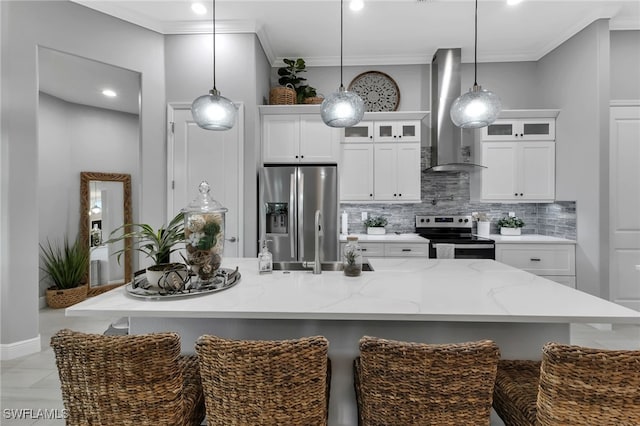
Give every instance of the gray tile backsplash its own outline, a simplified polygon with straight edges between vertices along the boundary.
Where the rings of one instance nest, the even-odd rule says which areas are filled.
[[[367,232],[361,219],[361,212],[366,211],[369,216],[383,216],[388,219],[387,232],[415,232],[415,215],[465,215],[474,212],[485,212],[491,220],[491,233],[498,233],[497,220],[512,211],[526,223],[522,233],[538,234],[572,239],[576,239],[576,201],[566,201],[551,203],[483,203],[470,201],[470,193],[469,172],[439,172],[422,174],[421,189],[421,203],[401,204],[341,203],[340,212],[348,212],[349,233],[362,233]],[[422,152],[422,164],[427,168],[429,152],[423,147]]]

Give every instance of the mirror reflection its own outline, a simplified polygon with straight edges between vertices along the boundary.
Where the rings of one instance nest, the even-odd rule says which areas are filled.
[[[88,274],[88,280],[91,287],[114,286],[122,284],[131,280],[131,255],[130,250],[125,251],[119,262],[112,254],[126,247],[130,249],[132,243],[130,239],[107,244],[105,242],[112,231],[126,223],[131,223],[131,176],[126,174],[89,172],[81,172],[81,230],[80,234],[82,239],[91,249],[90,264]]]

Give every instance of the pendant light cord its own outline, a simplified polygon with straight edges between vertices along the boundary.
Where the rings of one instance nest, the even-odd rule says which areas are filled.
[[[216,27],[215,23],[216,11],[216,2],[217,1],[213,0],[212,19],[213,45],[212,49],[213,55],[213,90],[216,91],[216,57],[215,53],[216,45]]]
[[[340,24],[341,28],[340,33],[340,87],[343,88],[343,34],[343,0],[341,0],[340,7],[341,5]]]
[[[475,27],[474,34],[474,86],[477,86],[477,32],[477,26],[478,4],[478,0],[475,0],[475,22],[474,29]]]

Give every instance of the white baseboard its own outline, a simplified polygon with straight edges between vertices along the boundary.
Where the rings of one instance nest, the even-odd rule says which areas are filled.
[[[12,343],[4,344],[0,344],[0,360],[8,360],[17,358],[39,352],[41,351],[41,338],[39,334],[37,337],[30,339]]]

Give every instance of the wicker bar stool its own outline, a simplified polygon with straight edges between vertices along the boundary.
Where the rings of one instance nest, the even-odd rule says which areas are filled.
[[[64,405],[68,414],[67,425],[102,425],[106,426],[121,425],[162,425],[166,426],[185,425],[200,425],[205,415],[204,401],[196,356],[180,356],[180,339],[176,333],[162,333],[142,335],[112,336],[80,333],[65,329],[55,334],[51,340],[59,374]]]
[[[328,357],[328,341],[320,336],[292,340],[268,341],[230,340],[207,335],[200,337],[196,343],[205,398],[208,425],[230,426],[263,425],[311,426],[327,424],[330,377],[330,365]]]
[[[506,426],[527,426],[536,424],[536,404],[540,374],[540,362],[525,360],[499,360],[493,398],[493,407]]]
[[[456,344],[426,344],[394,341],[365,336],[360,341],[360,357],[354,361],[354,381],[358,406],[359,424],[364,426],[373,425],[403,426],[414,425],[489,425],[493,390],[499,354],[499,349],[493,341],[488,340]]]
[[[640,351],[616,350],[606,350],[553,343],[548,343],[543,348],[543,357],[539,369],[539,376],[532,375],[533,367],[523,368],[530,361],[515,361],[511,363],[500,362],[494,400],[494,407],[506,425],[536,424],[541,425],[640,425]],[[530,412],[532,404],[536,408],[534,420],[529,414],[526,418],[527,422],[521,421],[509,408],[516,407]],[[514,385],[506,386],[507,380],[499,381],[509,375]],[[499,393],[504,394],[505,402],[500,402]],[[519,364],[519,368],[513,370],[513,365]]]

